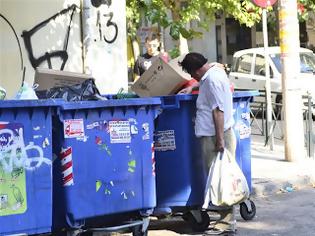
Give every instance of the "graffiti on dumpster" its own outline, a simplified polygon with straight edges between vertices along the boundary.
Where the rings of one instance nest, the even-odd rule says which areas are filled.
[[[72,19],[77,7],[75,4],[74,4],[69,7],[63,10],[42,22],[33,27],[32,29],[28,31],[24,30],[22,34],[22,35],[27,53],[32,66],[35,69],[40,66],[43,62],[47,62],[49,68],[52,69],[51,59],[55,58],[59,58],[63,61],[61,65],[60,70],[63,70],[68,59],[68,55],[67,51],[69,39],[70,31],[72,24]],[[35,58],[32,45],[31,39],[39,30],[48,25],[51,21],[56,19],[56,18],[66,14],[71,11],[70,16],[70,20],[68,24],[64,41],[63,48],[62,50],[59,50],[41,53],[43,54],[37,58]]]
[[[22,124],[14,123],[0,124],[0,216],[16,214],[21,214],[25,212],[27,208],[26,195],[26,181],[25,170],[33,171],[42,166],[42,164],[50,165],[53,163],[49,159],[44,157],[42,148],[31,142],[26,146],[23,137],[23,128]]]
[[[10,173],[16,168],[23,168],[30,171],[36,170],[38,168],[43,164],[51,165],[51,160],[43,156],[43,150],[40,146],[36,145],[32,142],[27,145],[25,145],[23,137],[23,126],[20,124],[15,124],[12,123],[8,124],[0,124],[0,163],[1,167],[5,172]],[[36,156],[31,157],[27,154],[30,152],[37,153]]]
[[[112,11],[108,11],[108,12],[104,14],[100,11],[102,10],[97,10],[97,20],[96,24],[98,28],[99,34],[99,39],[100,41],[104,40],[106,42],[110,44],[116,41],[118,34],[118,27],[116,23],[112,21],[112,20],[114,16],[114,12]],[[109,0],[91,0],[91,4],[96,8],[98,8],[102,5],[106,5],[108,9],[109,9],[113,1]],[[108,19],[104,25],[103,22],[104,19]]]
[[[112,193],[112,189],[114,186],[114,182],[112,181],[106,182],[99,180],[97,180],[96,183],[96,192],[99,192],[102,186],[104,186],[104,194],[106,195],[110,195]]]
[[[130,160],[128,163],[128,171],[132,173],[134,173],[136,168],[136,160]]]
[[[112,156],[111,150],[109,149],[108,145],[104,142],[103,141],[101,138],[102,137],[96,136],[95,139],[95,143],[99,146],[99,150],[105,150],[108,155],[108,156]]]

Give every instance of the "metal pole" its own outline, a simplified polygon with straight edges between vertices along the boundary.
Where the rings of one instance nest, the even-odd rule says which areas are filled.
[[[267,12],[266,8],[263,8],[262,16],[264,17],[262,18],[263,24],[263,36],[264,42],[265,62],[265,75],[266,79],[265,86],[266,94],[265,92],[266,98],[266,103],[267,107],[266,112],[267,116],[266,123],[266,142],[267,140],[270,146],[270,150],[273,150],[274,146],[274,136],[272,130],[272,109],[271,96],[270,75],[269,63],[268,42],[268,38],[267,17]]]
[[[304,140],[302,106],[302,95],[301,90],[297,87],[298,83],[298,77],[300,72],[299,43],[299,28],[297,14],[297,0],[280,0],[279,21],[279,31],[281,52],[282,74],[282,87],[284,111],[284,125],[285,147],[285,159],[288,161],[301,161],[306,155],[304,147]]]
[[[92,30],[90,25],[89,22],[91,19],[91,10],[93,6],[92,5],[90,0],[81,0],[84,2],[80,3],[84,6],[81,8],[82,28],[82,34],[83,54],[83,72],[86,73],[91,73],[91,69],[89,64],[87,62],[86,57],[91,46],[92,42]]]
[[[308,146],[308,156],[313,158],[314,156],[314,151],[313,136],[312,138],[313,134],[312,127],[313,123],[312,114],[312,98],[311,94],[308,94],[308,132],[307,136]]]

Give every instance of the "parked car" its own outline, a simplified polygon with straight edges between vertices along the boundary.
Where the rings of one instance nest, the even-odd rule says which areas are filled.
[[[253,89],[263,91],[265,90],[265,63],[264,48],[252,48],[235,52],[233,56],[233,62],[230,70],[229,77],[234,86],[235,90],[251,90]],[[301,88],[304,94],[310,93],[315,100],[315,55],[311,50],[304,48],[300,48],[299,52],[300,56],[300,66],[301,70],[296,84]],[[281,87],[281,70],[280,47],[269,47],[269,55],[268,59],[270,67],[270,76],[272,97],[272,101],[278,103],[282,103]]]

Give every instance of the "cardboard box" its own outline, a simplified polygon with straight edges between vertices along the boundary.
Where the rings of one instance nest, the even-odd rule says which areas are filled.
[[[130,87],[135,93],[141,97],[157,96],[161,96],[174,94],[178,92],[185,83],[191,79],[190,75],[184,72],[178,64],[178,62],[183,56],[179,58],[173,59],[168,63],[164,62],[162,58],[158,58],[146,72]]]
[[[36,90],[40,91],[43,90],[47,90],[54,87],[60,87],[72,85],[79,84],[88,79],[92,78],[92,75],[79,73],[63,71],[55,70],[44,68],[37,68],[35,72],[35,75],[34,84],[38,84],[38,88]]]

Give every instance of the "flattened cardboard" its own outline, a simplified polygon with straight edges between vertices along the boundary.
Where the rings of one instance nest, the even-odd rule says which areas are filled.
[[[179,91],[182,86],[189,80],[191,79],[189,74],[183,72],[181,68],[178,64],[178,60],[174,59],[169,63],[164,62],[162,58],[158,58],[152,65],[131,87],[134,92],[141,97],[160,96],[169,95],[174,94]]]
[[[92,78],[92,75],[79,73],[64,71],[55,70],[44,68],[37,68],[35,72],[35,75],[34,84],[38,84],[38,86],[37,90],[39,91],[44,90],[48,90],[54,87],[60,87],[73,85],[82,83],[83,82],[88,79]]]

